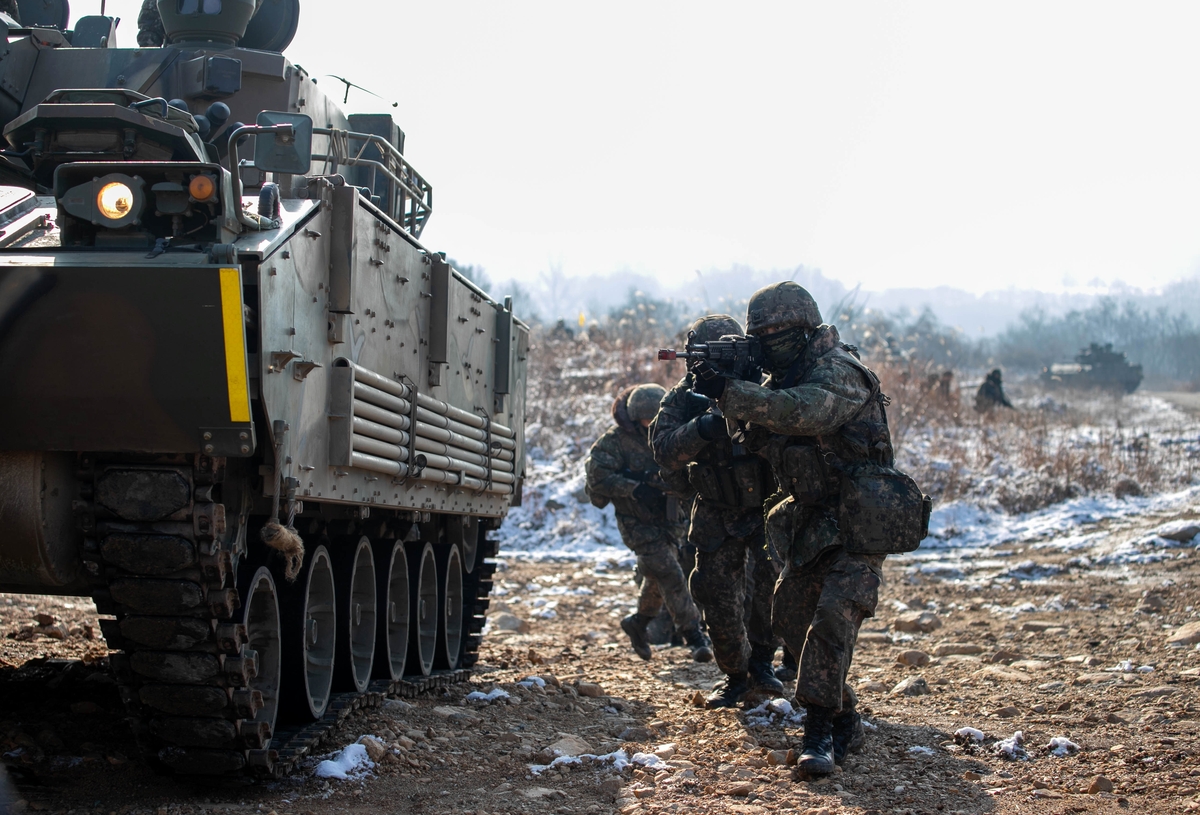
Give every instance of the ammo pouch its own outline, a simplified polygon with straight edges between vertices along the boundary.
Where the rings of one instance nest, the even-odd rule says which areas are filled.
[[[692,462],[687,465],[687,479],[692,488],[705,500],[720,503],[727,503],[719,475],[715,467],[706,462]]]
[[[828,494],[826,478],[826,469],[821,451],[815,445],[795,444],[784,449],[781,458],[781,469],[785,478],[782,486],[795,500],[798,504],[805,506],[815,506],[822,503]]]
[[[848,552],[866,554],[892,554],[913,551],[927,535],[933,499],[924,495],[911,477],[893,468],[874,463],[864,462],[845,467],[841,481],[841,496],[838,523]]]
[[[763,484],[763,460],[755,455],[734,456],[730,466],[730,473],[736,489],[736,500],[735,505],[744,508],[761,508],[764,501],[767,497]]]
[[[687,477],[690,484],[703,499],[730,508],[761,508],[765,497],[762,481],[761,460],[755,456],[735,456],[732,461],[716,465],[706,462],[692,462],[687,467]]]

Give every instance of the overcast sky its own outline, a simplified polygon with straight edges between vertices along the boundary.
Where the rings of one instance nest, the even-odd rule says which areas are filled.
[[[1099,280],[1153,287],[1200,269],[1200,47],[1200,4],[881,2],[525,2],[304,0],[300,34],[286,53],[316,76],[337,73],[400,103],[393,112],[407,135],[406,154],[435,187],[435,211],[423,238],[429,247],[485,267],[493,278],[531,280],[553,265],[571,276],[632,270],[666,279],[694,279],[694,272],[742,263],[761,268],[818,267],[831,277],[870,289],[948,284],[976,291],[1015,287],[1060,290]],[[122,45],[133,45],[138,0],[109,0],[109,12],[123,15]],[[352,109],[379,110],[369,96],[351,94]],[[79,0],[74,14],[96,13]]]

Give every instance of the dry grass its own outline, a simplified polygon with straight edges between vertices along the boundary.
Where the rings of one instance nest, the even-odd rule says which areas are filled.
[[[1200,478],[1200,430],[1195,422],[1138,394],[1123,399],[1106,394],[1046,394],[1029,385],[1007,385],[1017,407],[980,415],[973,409],[974,389],[952,386],[948,395],[929,381],[942,370],[909,362],[868,361],[877,371],[891,402],[888,412],[899,465],[911,474],[940,503],[964,498],[999,505],[1011,512],[1026,512],[1086,493],[1149,493],[1187,486]],[[583,458],[592,442],[609,426],[611,401],[621,387],[652,381],[670,387],[683,373],[683,364],[656,361],[657,343],[614,338],[601,334],[562,337],[543,330],[535,334],[531,347],[528,403],[531,444],[549,458]]]
[[[1026,512],[1087,493],[1130,495],[1168,490],[1194,484],[1200,474],[1200,435],[1195,422],[1142,395],[1123,397],[1103,392],[1047,393],[1034,384],[1018,384],[1008,390],[1018,409],[1000,408],[982,415],[973,409],[974,391],[952,391],[949,397],[928,387],[925,372],[914,365],[884,365],[879,372],[892,402],[889,413],[899,464],[913,475],[925,490],[942,502],[963,498],[994,502],[1010,512]]]
[[[596,438],[611,424],[610,411],[613,398],[627,385],[655,382],[669,388],[684,374],[683,362],[657,362],[656,355],[658,345],[645,345],[595,332],[591,335],[561,336],[550,330],[537,329],[531,339],[527,404],[527,427],[536,426],[529,444],[552,456],[577,453],[581,458]]]

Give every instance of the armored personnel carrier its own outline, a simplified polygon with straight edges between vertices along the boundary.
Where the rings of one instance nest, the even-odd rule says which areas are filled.
[[[113,18],[85,17],[72,28],[0,17],[6,33],[0,78],[0,372],[0,591],[91,596],[98,607],[115,674],[145,756],[160,768],[185,774],[276,773],[342,711],[461,672],[475,662],[494,565],[489,537],[520,496],[524,465],[523,423],[528,330],[506,302],[496,302],[419,241],[432,209],[432,189],[403,154],[403,135],[388,116],[346,116],[307,73],[281,56],[300,15],[297,0],[158,0],[165,45],[121,50]]]
[[[1073,363],[1056,363],[1043,369],[1041,379],[1046,385],[1085,389],[1100,389],[1123,393],[1133,393],[1143,379],[1142,366],[1129,364],[1124,353],[1114,351],[1111,343],[1104,344],[1092,343],[1078,354]]]

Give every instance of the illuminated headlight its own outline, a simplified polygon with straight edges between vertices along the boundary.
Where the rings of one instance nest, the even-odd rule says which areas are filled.
[[[113,173],[70,188],[62,196],[59,203],[67,213],[77,218],[112,228],[120,228],[139,222],[145,206],[144,182],[140,177]]]
[[[96,206],[102,216],[107,219],[115,221],[125,218],[133,210],[133,193],[130,187],[123,182],[113,181],[102,186],[96,198]]]

